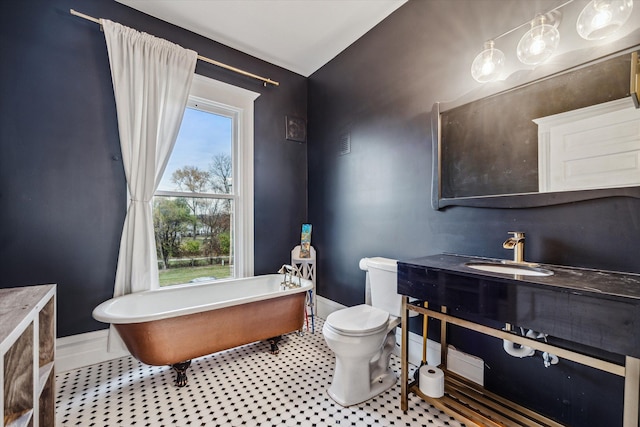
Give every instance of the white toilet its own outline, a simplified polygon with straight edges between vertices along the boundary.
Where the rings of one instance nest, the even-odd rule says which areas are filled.
[[[336,311],[330,314],[324,322],[323,333],[328,346],[336,354],[336,365],[331,385],[328,390],[329,396],[340,405],[349,406],[363,402],[383,392],[395,384],[396,376],[389,366],[389,359],[395,345],[395,327],[401,323],[401,295],[397,294],[397,261],[386,258],[363,258],[360,262],[360,268],[367,271],[371,289],[371,305],[363,304]]]

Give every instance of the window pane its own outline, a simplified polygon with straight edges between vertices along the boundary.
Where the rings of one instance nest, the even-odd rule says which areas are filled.
[[[231,192],[232,162],[232,141],[233,135],[232,128],[233,118],[193,108],[186,108],[184,116],[176,142],[158,189],[160,191],[173,191],[227,194]]]
[[[159,277],[161,286],[234,277],[234,263],[232,226],[233,201],[228,199],[154,196],[154,227],[158,259]]]

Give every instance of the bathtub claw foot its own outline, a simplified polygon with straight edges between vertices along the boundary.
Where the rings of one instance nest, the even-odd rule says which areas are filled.
[[[174,370],[176,374],[175,382],[177,387],[183,387],[187,385],[187,378],[186,371],[190,366],[191,360],[182,362],[171,365]]]
[[[275,336],[277,337],[269,338],[268,341],[270,345],[270,353],[274,355],[280,354],[279,353],[278,343],[282,340],[281,336]]]

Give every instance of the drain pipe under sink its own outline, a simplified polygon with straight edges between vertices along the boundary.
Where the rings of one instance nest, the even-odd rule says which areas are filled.
[[[527,357],[533,356],[535,354],[535,350],[528,346],[520,346],[516,347],[516,344],[505,339],[503,341],[503,348],[505,352],[514,357],[522,358]],[[525,335],[526,337],[535,339],[539,338],[544,337],[544,334],[539,334],[532,330],[528,330]]]

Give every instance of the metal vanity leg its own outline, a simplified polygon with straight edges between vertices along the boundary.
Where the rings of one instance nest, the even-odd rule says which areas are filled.
[[[402,305],[401,328],[401,411],[408,411],[408,332],[408,320],[407,303],[408,297],[402,295]]]
[[[625,366],[625,378],[624,401],[623,427],[638,427],[639,415],[640,389],[640,360],[626,355]]]
[[[441,367],[446,368],[447,366],[448,345],[447,340],[447,321],[443,318],[441,321],[441,334],[440,341],[441,359],[440,364],[441,362]],[[447,314],[447,307],[442,305],[441,310],[442,314]]]

